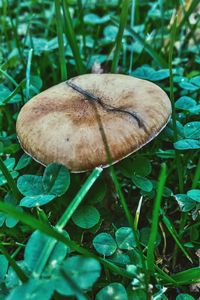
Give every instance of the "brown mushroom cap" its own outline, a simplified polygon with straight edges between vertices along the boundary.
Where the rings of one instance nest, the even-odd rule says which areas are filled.
[[[169,99],[165,92],[156,85],[150,82],[129,76],[117,74],[86,74],[71,79],[68,84],[64,82],[52,87],[32,98],[20,111],[17,121],[17,134],[20,142],[23,149],[35,159],[45,165],[54,162],[61,163],[74,172],[79,172],[88,170],[98,166],[104,166],[108,165],[108,159],[97,115],[100,117],[108,144],[113,163],[122,159],[139,149],[154,138],[166,125],[171,114],[171,104]],[[101,103],[98,102],[85,96],[70,86],[71,83],[90,93],[98,99]],[[116,110],[112,110],[115,106]]]

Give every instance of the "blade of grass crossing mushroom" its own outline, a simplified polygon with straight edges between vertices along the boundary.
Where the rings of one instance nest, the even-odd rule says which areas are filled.
[[[137,236],[134,227],[134,220],[129,210],[119,182],[116,175],[114,168],[112,165],[112,158],[108,143],[107,139],[102,122],[96,106],[95,103],[91,103],[91,104],[94,109],[99,127],[99,128],[104,145],[107,157],[108,164],[110,165],[110,171],[113,182],[116,190],[119,196],[120,201],[125,213],[127,219],[129,223],[131,228],[133,229],[133,233],[137,241]]]
[[[17,264],[14,258],[9,255],[9,254],[3,245],[0,242],[0,252],[2,252],[2,253],[6,258],[10,265],[13,269],[17,275],[18,277],[23,283],[27,281],[28,279],[24,272],[23,271]]]
[[[114,168],[112,164],[112,158],[107,139],[102,122],[96,106],[93,102],[91,104],[94,108],[101,135],[104,145],[107,157],[108,162],[110,165],[110,171],[111,177],[113,182],[121,204],[124,211],[125,215],[132,230],[134,238],[136,242],[138,248],[142,263],[144,275],[145,275],[145,287],[147,294],[148,292],[148,280],[147,276],[146,267],[142,250],[140,246],[140,243],[134,225],[134,220],[130,212],[128,207],[123,193]]]
[[[79,74],[83,74],[85,69],[85,68],[82,61],[80,53],[80,48],[79,50],[77,42],[76,40],[76,36],[73,28],[72,21],[69,9],[68,4],[66,0],[63,0],[63,9],[64,15],[65,27],[64,27],[67,39],[69,42],[71,49],[73,53],[76,65],[77,70]]]
[[[103,169],[101,168],[95,168],[89,177],[83,185],[75,197],[71,202],[59,220],[56,225],[56,229],[60,231],[65,227],[73,214],[78,207],[80,205],[84,198],[87,193],[92,186],[100,175]],[[36,263],[34,268],[34,272],[37,274],[41,274],[53,250],[56,243],[56,239],[48,239]]]
[[[60,68],[61,74],[61,79],[62,81],[66,80],[67,76],[67,71],[65,59],[64,45],[63,38],[63,37],[62,18],[60,8],[61,10],[60,0],[55,0],[55,4],[56,22],[57,34],[58,38],[59,52]]]
[[[160,174],[157,188],[157,192],[154,204],[152,218],[152,222],[149,239],[147,247],[147,263],[149,274],[150,275],[152,274],[154,270],[154,266],[155,260],[154,253],[157,235],[158,224],[159,216],[161,201],[165,184],[167,176],[166,164],[162,164]]]
[[[120,22],[118,32],[116,37],[115,46],[114,56],[112,61],[111,72],[116,74],[118,65],[120,54],[121,48],[123,35],[125,27],[127,22],[128,16],[128,12],[130,1],[131,0],[126,0],[122,1],[122,8],[120,18]]]

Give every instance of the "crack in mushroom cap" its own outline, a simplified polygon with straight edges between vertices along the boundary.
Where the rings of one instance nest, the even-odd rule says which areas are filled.
[[[138,126],[137,120],[127,114],[113,111],[107,111],[101,106],[79,93],[64,82],[50,88],[34,97],[24,105],[19,114],[17,121],[16,127],[18,138],[23,149],[36,160],[45,165],[54,162],[60,163],[64,165],[73,172],[81,172],[92,169],[97,166],[108,166],[108,162],[107,155],[101,132],[95,111],[97,110],[105,133],[109,148],[113,164],[114,163],[126,157],[139,149],[154,138],[166,125],[171,115],[171,104],[167,95],[163,90],[153,83],[130,76],[118,74],[85,74],[71,79],[74,84],[98,97],[105,105],[136,113],[142,120],[146,129]]]

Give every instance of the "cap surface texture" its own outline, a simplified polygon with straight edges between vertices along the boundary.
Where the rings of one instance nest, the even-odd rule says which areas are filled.
[[[125,75],[117,74],[87,74],[72,78],[67,82],[63,82],[50,88],[34,97],[24,105],[19,114],[16,126],[17,134],[20,142],[23,149],[35,159],[45,165],[54,162],[61,163],[74,172],[84,171],[89,170],[97,166],[105,166],[109,164],[105,145],[104,132],[107,140],[109,150],[113,163],[120,160],[139,149],[155,137],[165,126],[168,121],[171,114],[171,103],[166,93],[156,85],[150,82]]]

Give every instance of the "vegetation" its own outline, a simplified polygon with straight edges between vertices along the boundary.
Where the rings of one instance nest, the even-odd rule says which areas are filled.
[[[94,299],[98,300],[111,299],[164,299],[188,300],[197,299],[200,289],[199,249],[200,203],[200,162],[199,158],[200,140],[199,101],[200,81],[199,7],[198,0],[172,1],[154,0],[65,0],[61,1],[33,0],[16,1],[0,0],[1,41],[0,56],[0,187],[1,191],[0,212],[0,299],[16,300],[21,299]],[[173,109],[172,118],[164,131],[153,141],[135,154],[103,172],[99,168],[84,174],[71,174],[63,165],[51,164],[45,168],[23,153],[18,142],[15,129],[16,119],[21,107],[31,98],[43,90],[67,78],[101,69],[105,72],[122,73],[152,81],[166,91],[170,97]]]

